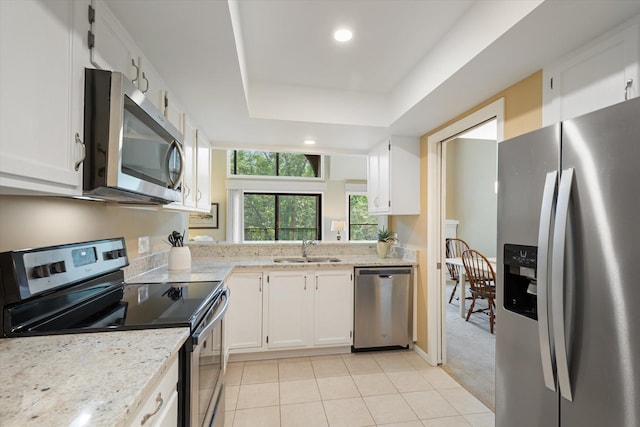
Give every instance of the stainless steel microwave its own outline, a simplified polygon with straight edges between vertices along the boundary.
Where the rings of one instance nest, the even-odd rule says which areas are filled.
[[[108,201],[126,203],[162,204],[181,200],[181,184],[183,175],[184,157],[182,149],[183,136],[122,73],[91,69],[85,69],[84,137],[86,148],[86,156],[83,173],[83,195]]]

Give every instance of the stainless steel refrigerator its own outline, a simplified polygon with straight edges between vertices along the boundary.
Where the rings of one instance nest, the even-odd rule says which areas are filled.
[[[496,380],[496,427],[552,426],[571,427],[609,426],[622,427],[640,427],[640,99],[637,98],[500,143],[498,150],[498,214]]]

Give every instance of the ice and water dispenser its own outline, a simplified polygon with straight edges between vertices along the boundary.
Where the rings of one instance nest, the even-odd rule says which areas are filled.
[[[537,285],[536,278],[537,256],[537,247],[509,244],[504,244],[504,308],[508,310],[535,320],[537,320]]]

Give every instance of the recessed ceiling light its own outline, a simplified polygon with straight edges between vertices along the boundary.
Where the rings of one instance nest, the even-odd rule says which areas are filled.
[[[317,142],[314,140],[308,139],[304,141],[304,144],[307,145],[313,145]]]
[[[353,35],[351,30],[345,28],[341,28],[341,29],[336,30],[334,34],[334,39],[339,42],[347,42],[347,41],[351,40]]]

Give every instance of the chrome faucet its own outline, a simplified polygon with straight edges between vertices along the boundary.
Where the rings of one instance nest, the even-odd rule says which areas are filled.
[[[317,241],[313,240],[302,239],[302,257],[306,258],[308,256],[307,255],[306,251],[309,246],[318,244],[317,243]]]

